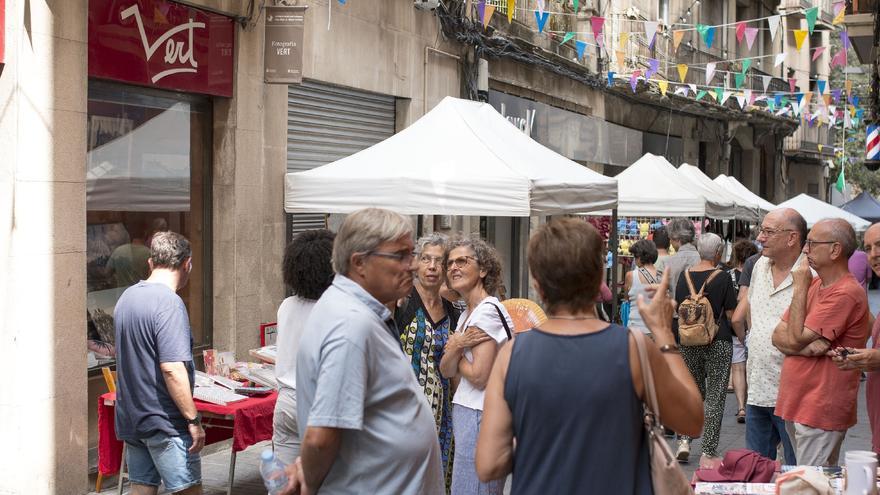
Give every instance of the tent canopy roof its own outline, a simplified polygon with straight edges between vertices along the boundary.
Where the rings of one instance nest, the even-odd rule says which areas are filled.
[[[692,183],[707,200],[707,208],[712,208],[715,212],[708,215],[714,218],[725,219],[734,218],[753,221],[758,219],[758,208],[755,204],[737,197],[728,191],[728,189],[713,181],[698,168],[692,165],[685,163],[679,166],[678,171],[685,179]],[[722,211],[727,214],[722,216],[721,211],[717,211],[720,202],[729,203],[730,207]]]
[[[632,217],[642,216],[651,217],[701,217],[707,215],[706,201],[703,196],[690,190],[690,184],[685,182],[673,165],[663,157],[648,153],[617,175],[619,198],[618,215]]]
[[[762,198],[747,188],[736,179],[727,175],[721,174],[712,181],[720,184],[732,193],[742,198],[747,202],[755,204],[765,213],[774,210],[777,206]]]
[[[840,208],[836,207],[805,194],[801,194],[778,205],[779,208],[790,208],[794,209],[800,213],[806,221],[808,228],[812,228],[815,223],[823,219],[832,218],[841,218],[850,223],[857,232],[861,232],[865,230],[870,226],[869,222]]]
[[[382,142],[341,160],[304,172],[286,174],[285,211],[289,213],[348,213],[364,207],[384,207],[406,214],[521,216],[587,212],[615,207],[617,203],[617,181],[588,169],[544,147],[519,130],[488,104],[446,97],[433,109],[409,127]]]
[[[866,191],[862,191],[857,197],[846,203],[840,206],[840,208],[855,215],[873,223],[880,221],[880,202]]]

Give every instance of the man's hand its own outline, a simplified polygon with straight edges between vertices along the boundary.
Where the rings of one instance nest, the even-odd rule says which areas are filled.
[[[669,271],[664,271],[660,284],[649,286],[653,293],[653,298],[649,304],[645,302],[645,298],[641,294],[638,296],[637,303],[640,315],[648,328],[653,333],[661,331],[671,332],[671,328],[672,320],[676,305],[675,301],[669,297]]]
[[[830,346],[830,342],[826,339],[820,338],[805,346],[798,354],[802,356],[813,357],[825,356],[829,352]]]
[[[451,345],[459,347],[461,349],[474,347],[481,343],[491,339],[491,337],[484,331],[476,327],[469,327],[463,332],[450,334],[447,346]]]
[[[295,461],[285,467],[285,472],[288,478],[288,483],[282,490],[279,495],[306,495],[311,493],[305,485],[301,461],[301,457],[297,457]]]
[[[189,432],[192,438],[192,444],[188,451],[193,454],[199,453],[205,445],[205,432],[203,428],[200,424],[189,424],[188,427]]]
[[[868,372],[880,370],[880,350],[874,349],[865,349],[845,348],[839,347],[825,354],[833,359],[831,360],[842,370],[858,370]]]
[[[809,287],[812,281],[813,277],[812,271],[811,271],[807,257],[803,256],[802,260],[791,270],[792,280],[793,284],[803,287]]]

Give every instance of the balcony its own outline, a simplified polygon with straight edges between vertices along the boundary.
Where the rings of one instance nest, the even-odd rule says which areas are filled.
[[[834,130],[826,126],[818,126],[810,127],[805,124],[801,124],[795,132],[784,139],[784,152],[789,155],[794,155],[817,160],[820,160],[834,157]],[[818,149],[820,144],[823,150]]]
[[[849,34],[849,36],[860,62],[864,64],[870,64],[876,59],[876,50],[873,45],[873,13],[877,0],[852,0],[852,3],[847,5],[846,14],[844,23]]]
[[[807,9],[815,6],[820,8],[816,27],[819,29],[832,29],[833,11],[832,0],[781,0],[778,11],[783,12],[793,10]],[[802,15],[797,17],[803,17]]]

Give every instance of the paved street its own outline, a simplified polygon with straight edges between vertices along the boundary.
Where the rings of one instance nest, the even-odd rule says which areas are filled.
[[[238,495],[262,495],[266,494],[259,472],[259,454],[265,448],[271,448],[269,441],[248,448],[237,456],[236,470],[232,493]],[[203,458],[203,471],[205,495],[221,495],[226,493],[229,469],[230,443],[210,446]],[[745,447],[745,425],[736,423],[735,418],[737,407],[734,395],[730,393],[726,395],[725,412],[720,438],[719,452],[724,452],[730,449]],[[870,450],[871,442],[871,434],[865,406],[864,387],[862,387],[859,399],[858,424],[849,430],[844,443],[843,450]],[[692,441],[690,462],[682,465],[688,476],[691,476],[698,465],[700,454],[700,438]],[[874,315],[880,310],[880,291],[871,291],[869,298]],[[102,494],[116,490],[116,478],[110,478],[105,484]]]

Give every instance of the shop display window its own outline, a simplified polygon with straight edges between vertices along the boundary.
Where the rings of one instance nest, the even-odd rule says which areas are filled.
[[[208,98],[95,81],[90,81],[88,107],[88,154],[86,172],[87,236],[87,334],[90,368],[110,363],[115,355],[114,342],[113,311],[119,297],[126,288],[149,276],[148,258],[151,239],[157,231],[172,230],[186,236],[192,244],[193,268],[188,285],[178,292],[188,308],[195,347],[208,346],[211,342],[210,174],[211,152],[211,106]]]

